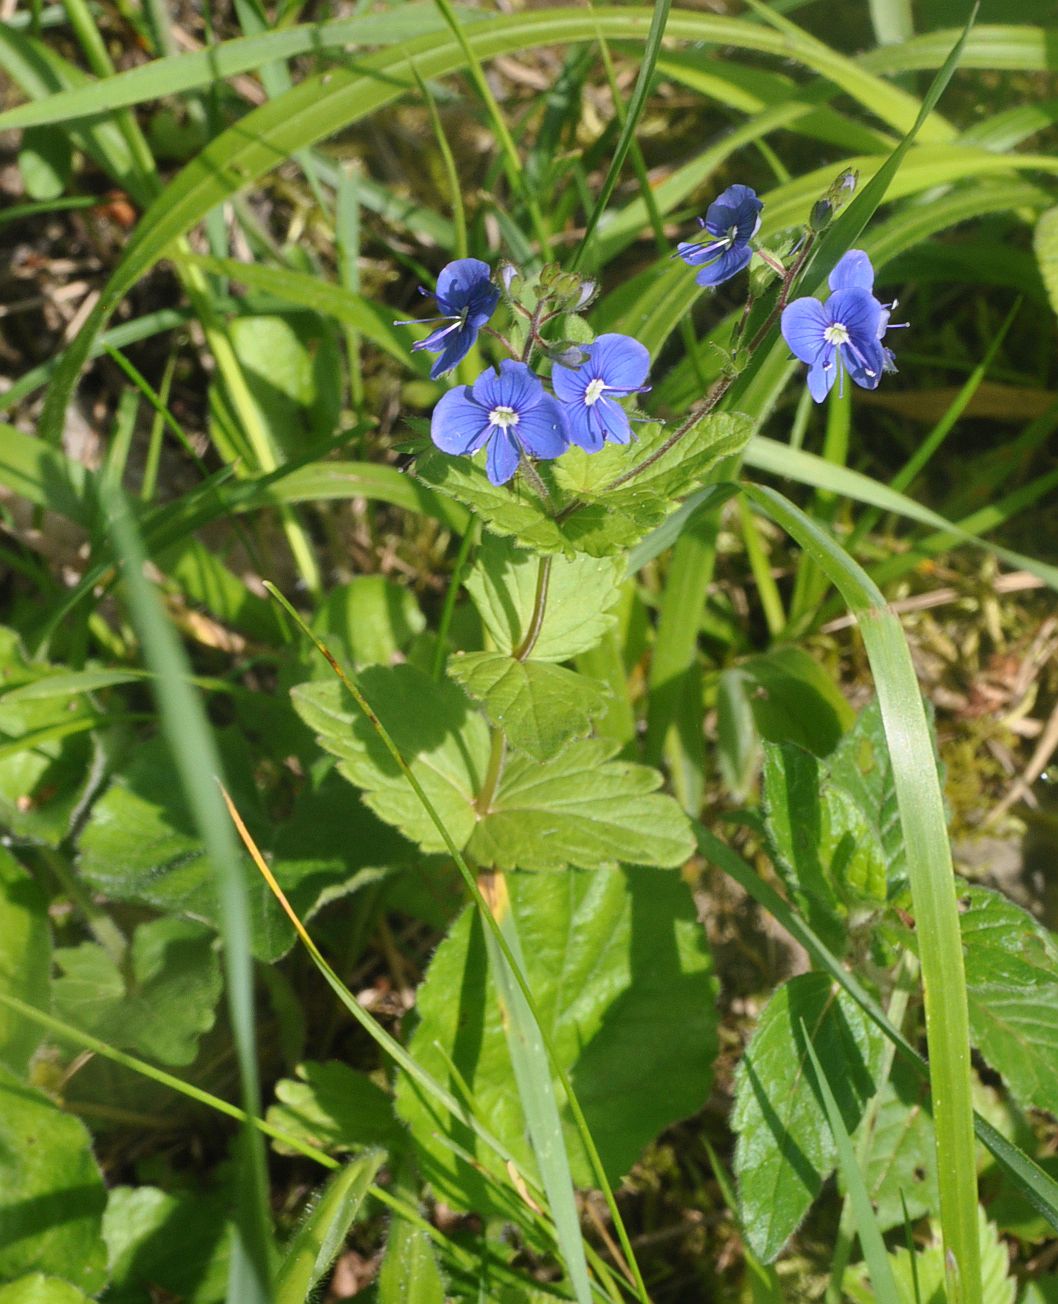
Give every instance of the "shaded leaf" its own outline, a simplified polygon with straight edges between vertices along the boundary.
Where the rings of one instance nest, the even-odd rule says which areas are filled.
[[[0,990],[46,1010],[49,1003],[51,937],[47,909],[47,899],[34,880],[4,847],[0,850]],[[39,1027],[6,1008],[0,1008],[0,1060],[16,1072],[24,1073],[42,1037]]]
[[[560,876],[515,875],[507,882],[524,954],[527,977],[558,1055],[569,1072],[611,1182],[628,1170],[645,1144],[665,1126],[696,1111],[709,1093],[716,1044],[715,983],[703,933],[689,890],[677,875],[644,870],[597,870]],[[418,996],[419,1023],[408,1047],[418,1061],[459,1094],[464,1088],[453,1079],[452,1066],[462,1076],[482,1118],[530,1173],[533,1163],[478,918],[467,909],[437,950]],[[497,1209],[498,1192],[485,1181],[477,1163],[493,1172],[499,1161],[401,1075],[396,1106],[412,1132],[423,1172],[437,1194],[456,1206],[484,1212]],[[593,1174],[570,1119],[564,1116],[564,1130],[575,1181],[592,1186]],[[447,1137],[477,1156],[474,1166],[454,1151]],[[504,1171],[500,1188],[510,1186]]]
[[[92,1156],[89,1135],[81,1121],[59,1109],[46,1095],[26,1085],[0,1065],[0,1277],[9,1279],[35,1272],[57,1275],[93,1295],[102,1288],[107,1279],[107,1254],[101,1231],[106,1195],[101,1175]]]
[[[844,990],[836,990],[827,974],[811,973],[795,977],[778,989],[768,1003],[736,1072],[736,1094],[732,1122],[738,1137],[734,1167],[738,1178],[743,1226],[752,1249],[764,1262],[772,1262],[801,1222],[834,1165],[836,1152],[825,1112],[812,1084],[803,1037],[806,1030],[835,1096],[847,1129],[854,1131],[872,1094],[883,1045],[882,1034]]]
[[[162,1290],[190,1304],[221,1304],[225,1300],[232,1234],[229,1202],[222,1193],[199,1190],[192,1195],[174,1195],[146,1185],[135,1188],[120,1185],[109,1192],[103,1224],[109,1259],[111,1279],[106,1296],[108,1304],[139,1304]]]
[[[266,1117],[269,1123],[329,1153],[349,1152],[376,1146],[390,1148],[399,1143],[390,1096],[367,1077],[336,1061],[317,1063],[309,1061],[297,1066],[296,1079],[282,1078],[275,1085],[276,1104],[269,1107]],[[273,1140],[273,1146],[280,1153],[294,1153],[281,1140]]]
[[[558,753],[569,740],[586,735],[590,731],[592,719],[605,710],[606,696],[600,684],[586,676],[567,669],[530,660],[523,662],[499,653],[482,652],[456,655],[449,660],[448,672],[483,709],[491,724],[502,729],[513,749],[524,751],[541,761]]]

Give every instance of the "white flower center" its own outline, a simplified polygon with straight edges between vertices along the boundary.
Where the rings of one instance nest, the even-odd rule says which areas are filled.
[[[850,337],[847,329],[841,322],[834,322],[825,328],[824,333],[824,339],[829,343],[835,346],[844,345],[850,343]]]
[[[489,415],[490,423],[505,430],[519,423],[519,414],[511,406],[501,405],[491,410]]]
[[[592,406],[602,395],[606,387],[604,380],[600,378],[596,378],[590,382],[585,391],[584,398],[585,405]]]

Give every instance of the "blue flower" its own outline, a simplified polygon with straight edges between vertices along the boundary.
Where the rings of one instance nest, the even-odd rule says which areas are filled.
[[[836,264],[828,279],[828,284],[831,291],[843,289],[861,289],[873,294],[874,270],[866,251],[850,249]],[[896,305],[896,300],[890,303],[880,303],[882,314],[879,331],[879,340],[883,338],[887,330],[902,328],[906,323],[893,324],[890,320],[891,314]],[[896,372],[895,355],[891,349],[882,345],[884,361],[883,367],[886,372]]]
[[[763,203],[750,187],[736,184],[729,187],[709,206],[705,220],[697,219],[710,238],[700,243],[683,242],[678,245],[678,254],[689,266],[700,268],[695,279],[700,286],[718,285],[732,278],[747,266],[753,256],[749,243],[758,230]]]
[[[568,447],[569,437],[564,411],[525,364],[507,358],[501,362],[498,374],[491,369],[484,371],[471,386],[458,386],[445,394],[434,409],[431,424],[431,439],[442,450],[451,454],[471,454],[485,446],[487,478],[495,485],[504,484],[514,475],[523,452],[539,458],[556,458]]]
[[[466,258],[450,262],[439,274],[435,299],[441,312],[438,317],[423,319],[427,322],[440,321],[447,323],[411,346],[413,351],[441,352],[430,371],[431,378],[436,379],[453,369],[470,350],[480,330],[490,318],[499,300],[500,290],[490,281],[490,270],[487,264],[478,259]],[[420,324],[415,320],[393,323],[397,325]],[[420,293],[429,293],[420,287]]]
[[[630,422],[627,414],[610,395],[624,395],[644,392],[650,388],[644,385],[650,362],[648,350],[633,338],[619,334],[604,334],[582,349],[587,359],[575,370],[555,364],[552,373],[552,384],[567,416],[571,441],[589,453],[599,451],[607,439],[619,444],[627,444],[631,438]]]
[[[811,296],[798,299],[786,307],[781,318],[782,333],[795,356],[810,365],[807,380],[809,390],[816,403],[824,400],[837,377],[841,383],[845,371],[857,385],[869,389],[876,388],[886,364],[885,350],[880,342],[887,320],[887,312],[869,290],[855,283],[835,290],[824,304]],[[852,278],[862,277],[862,269],[849,264],[841,273]]]

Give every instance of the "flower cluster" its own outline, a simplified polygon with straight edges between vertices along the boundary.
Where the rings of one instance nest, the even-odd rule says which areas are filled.
[[[622,334],[606,334],[587,344],[551,350],[555,357],[578,363],[571,367],[554,360],[551,377],[552,395],[525,360],[503,359],[497,371],[488,368],[470,385],[457,386],[446,393],[436,405],[431,422],[431,437],[436,446],[450,454],[469,455],[484,449],[487,476],[495,486],[512,479],[523,457],[554,460],[573,444],[593,454],[608,441],[626,445],[631,437],[630,417],[617,400],[644,391],[650,356],[642,343]],[[500,291],[491,282],[488,265],[472,258],[450,263],[439,276],[436,298],[446,324],[412,347],[442,352],[430,373],[435,378],[448,372],[465,356],[498,304]],[[568,287],[578,305],[589,291],[579,283]],[[539,328],[539,313],[531,326],[530,347]]]
[[[839,260],[827,281],[831,292],[825,303],[811,297],[800,298],[787,306],[782,313],[781,328],[785,340],[796,357],[809,365],[807,380],[809,391],[816,402],[824,401],[837,379],[840,395],[846,373],[859,387],[876,389],[883,371],[895,371],[894,354],[881,342],[887,330],[893,304],[882,304],[873,294],[874,272],[867,254],[861,250],[850,250]]]

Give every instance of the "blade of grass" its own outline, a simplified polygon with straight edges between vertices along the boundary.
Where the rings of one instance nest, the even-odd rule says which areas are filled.
[[[757,506],[794,538],[827,574],[858,621],[872,669],[890,754],[906,852],[921,960],[937,1148],[942,1227],[949,1289],[958,1304],[981,1304],[981,1288],[968,1012],[958,908],[943,804],[929,730],[910,653],[899,622],[867,575],[828,535],[783,496],[760,486],[745,486],[744,491]]]
[[[184,652],[143,572],[147,557],[127,501],[116,489],[102,500],[122,568],[130,611],[148,665],[157,677],[155,694],[166,739],[195,823],[218,875],[217,890],[230,1015],[246,1113],[255,1117],[260,1111],[260,1091],[254,1045],[253,983],[248,906],[236,846],[211,775],[221,775],[221,765],[201,702],[189,683],[189,669]],[[268,1304],[272,1249],[263,1148],[257,1131],[246,1126],[240,1156],[241,1173],[237,1239],[229,1283],[234,1299]]]
[[[606,208],[615,187],[628,152],[634,140],[639,121],[645,109],[650,86],[669,15],[672,0],[660,0],[653,7],[653,12],[636,81],[627,110],[623,117],[620,135],[607,172],[588,218],[583,236],[569,264],[569,270],[576,270],[583,258],[600,219]]]
[[[838,1105],[807,1030],[801,1022],[801,1040],[812,1063],[817,1091],[821,1097],[838,1155],[838,1162],[850,1200],[856,1227],[874,1293],[879,1304],[901,1304],[901,1297],[893,1276],[891,1264],[864,1178]]]
[[[556,1052],[528,983],[471,869],[414,773],[353,679],[337,662],[324,643],[313,633],[286,599],[271,582],[265,581],[265,586],[318,649],[366,717],[426,811],[451,855],[532,1018],[552,1071],[559,1081],[582,1142],[608,1207],[624,1253],[635,1279],[635,1287],[640,1299],[648,1304],[648,1298],[623,1221],[606,1178],[602,1162],[568,1075]],[[583,1241],[578,1232],[576,1254],[583,1256]],[[267,876],[274,892],[278,887]],[[573,1269],[567,1261],[567,1268],[573,1275]],[[258,867],[266,872],[262,861]]]

